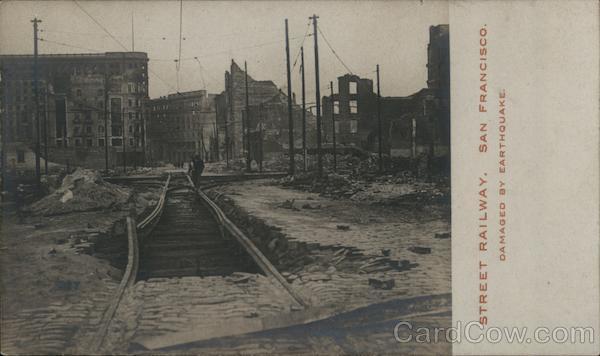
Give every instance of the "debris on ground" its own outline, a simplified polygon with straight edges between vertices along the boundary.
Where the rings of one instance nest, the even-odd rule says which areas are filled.
[[[439,239],[446,239],[451,238],[451,234],[448,232],[444,233],[436,233],[434,237],[434,238]]]
[[[130,190],[104,181],[97,171],[86,169],[78,169],[71,174],[64,177],[61,186],[52,193],[32,204],[25,210],[35,215],[52,216],[65,214],[73,212],[80,212],[111,208],[116,210],[120,210],[126,208],[131,196]]]
[[[408,250],[414,253],[421,254],[430,254],[431,252],[431,248],[427,247],[415,246],[411,246],[413,247],[409,247]]]
[[[369,285],[376,289],[383,289],[388,290],[392,289],[395,285],[395,280],[391,278],[387,279],[375,278],[369,278],[368,281]]]
[[[295,199],[290,199],[292,200],[286,200],[278,206],[281,208],[295,210],[300,210],[294,206]]]
[[[346,225],[340,224],[336,226],[338,230],[340,230],[345,231],[350,230],[350,226],[348,225]]]

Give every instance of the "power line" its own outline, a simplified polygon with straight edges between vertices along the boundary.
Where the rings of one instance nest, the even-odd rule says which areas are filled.
[[[38,40],[45,42],[51,43],[67,47],[75,48],[78,49],[82,49],[94,52],[102,52],[102,51],[85,47],[84,47],[73,45],[68,44],[52,40],[49,40],[45,38],[41,38]]]
[[[128,51],[128,48],[114,36],[99,22],[90,14],[75,0],[74,1],[74,3],[91,19],[101,28],[116,42],[126,51]]]
[[[307,28],[301,42],[300,47],[302,47],[306,38],[310,36],[309,33],[311,22],[308,22]],[[293,71],[297,63],[298,59],[300,55],[300,49],[299,49],[294,61],[292,68],[292,72]]]
[[[319,26],[318,29],[319,32],[325,41],[328,46],[335,56],[346,69],[350,74],[353,74],[351,70],[349,68],[338,55],[331,45],[327,39]]]

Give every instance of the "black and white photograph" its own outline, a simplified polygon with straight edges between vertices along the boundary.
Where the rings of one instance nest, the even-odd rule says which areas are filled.
[[[4,1],[0,2],[1,221],[0,226],[0,352],[7,355],[102,354],[451,354],[453,345],[442,335],[452,325],[450,151],[450,33],[448,1],[95,1]]]

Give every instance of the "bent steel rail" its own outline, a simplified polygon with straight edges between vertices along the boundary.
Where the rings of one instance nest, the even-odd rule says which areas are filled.
[[[307,305],[303,299],[289,284],[285,279],[246,235],[232,222],[227,217],[224,213],[205,193],[198,189],[195,189],[197,194],[206,204],[209,207],[221,226],[236,238],[236,239],[244,248],[265,274],[274,278],[292,297],[296,303],[303,307],[307,307]],[[195,187],[189,175],[187,177],[191,185]]]
[[[136,226],[135,219],[131,217],[127,217],[128,255],[128,261],[125,272],[123,276],[112,301],[105,311],[102,318],[99,331],[92,346],[93,351],[100,352],[105,340],[111,323],[121,302],[126,290],[134,285],[137,276],[139,264],[139,243],[137,231],[142,230],[154,223],[159,219],[163,211],[169,184],[172,176],[169,174],[160,196],[158,203],[151,213]]]

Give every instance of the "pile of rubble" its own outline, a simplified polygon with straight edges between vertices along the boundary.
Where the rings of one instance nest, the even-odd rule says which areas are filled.
[[[78,169],[73,173],[65,176],[60,187],[50,194],[29,206],[25,211],[35,215],[52,216],[75,212],[90,211],[102,209],[108,209],[119,210],[127,207],[131,196],[130,190],[104,181],[97,171],[85,169]]]

